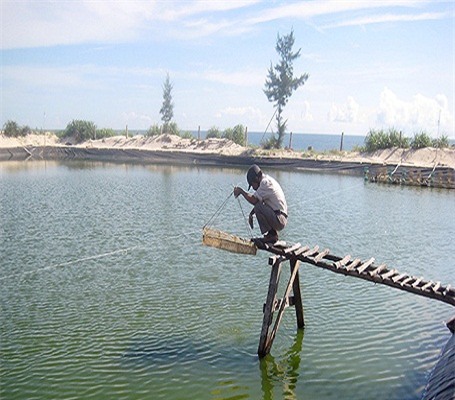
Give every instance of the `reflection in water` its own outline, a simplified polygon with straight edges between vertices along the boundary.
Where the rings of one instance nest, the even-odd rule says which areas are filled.
[[[284,354],[282,358],[278,359],[269,354],[261,360],[259,365],[261,373],[261,381],[263,396],[263,400],[273,400],[273,394],[275,386],[282,385],[282,395],[278,398],[293,399],[297,399],[296,388],[301,358],[300,355],[302,349],[302,345],[304,333],[304,329],[298,329],[294,342],[288,351]]]

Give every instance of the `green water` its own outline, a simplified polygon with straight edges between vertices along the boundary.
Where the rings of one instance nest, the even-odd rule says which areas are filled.
[[[302,265],[301,284],[305,313],[306,329],[297,333],[294,310],[287,310],[270,355],[260,361],[256,355],[270,271],[267,252],[245,257],[201,245],[201,228],[224,201],[235,184],[245,184],[245,169],[121,165],[96,163],[0,162],[0,362],[0,399],[406,399],[418,399],[449,332],[442,323],[454,314],[452,306],[386,287]],[[270,171],[281,183],[288,199],[290,218],[283,240],[330,248],[333,254],[371,258],[410,274],[454,284],[455,194],[450,191],[365,184],[361,178],[285,171]],[[214,226],[244,236],[249,235],[237,200],[230,198]],[[243,201],[243,213],[250,209]]]

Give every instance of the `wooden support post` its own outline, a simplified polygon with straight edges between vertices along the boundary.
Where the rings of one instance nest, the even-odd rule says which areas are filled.
[[[299,260],[295,259],[290,262],[291,272],[291,277],[293,273],[297,268],[297,270],[293,284],[293,288],[294,302],[296,314],[297,324],[298,329],[304,329],[304,313],[301,294],[300,285],[299,275],[298,271],[299,265]]]
[[[269,336],[268,337],[269,326],[271,325],[273,316],[273,309],[276,297],[280,275],[281,269],[281,265],[282,259],[279,257],[271,257],[268,261],[273,263],[272,267],[267,298],[264,310],[263,321],[259,345],[258,350],[258,354],[261,358],[268,354],[266,350],[268,343],[267,343]]]
[[[285,310],[289,305],[294,305],[296,310],[297,326],[300,329],[304,327],[304,318],[298,270],[299,270],[299,260],[294,258],[290,260],[290,264],[291,273],[283,298],[277,301],[276,297],[281,269],[281,263],[286,259],[281,257],[269,259],[269,263],[272,264],[272,268],[267,298],[264,310],[263,322],[258,349],[258,354],[261,358],[267,355],[270,351]],[[269,334],[269,330],[273,320],[273,313],[277,310],[278,312],[273,328]],[[293,296],[289,296],[293,290]],[[278,308],[275,307],[278,303]]]

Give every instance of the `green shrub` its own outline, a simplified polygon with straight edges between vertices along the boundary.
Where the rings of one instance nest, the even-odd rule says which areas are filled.
[[[164,134],[179,135],[179,130],[177,124],[178,123],[173,122],[163,123],[162,131]]]
[[[116,136],[117,134],[113,129],[109,128],[104,128],[96,130],[96,138],[99,139]]]
[[[89,121],[81,120],[74,120],[67,124],[65,131],[65,136],[70,136],[74,137],[76,143],[84,142],[91,139],[95,139],[96,131],[96,126],[93,122]]]
[[[278,139],[273,135],[264,142],[262,144],[263,149],[268,150],[280,148],[278,146]]]
[[[3,134],[8,137],[16,137],[20,136],[20,132],[21,132],[18,124],[14,121],[8,120],[3,126]]]
[[[212,138],[221,138],[221,133],[218,127],[212,126],[207,132],[206,137],[207,139]]]
[[[194,138],[193,134],[189,131],[182,131],[179,136],[184,139],[194,139]]]
[[[404,148],[408,148],[409,146],[409,140],[408,138],[403,136],[401,131],[399,131],[393,128],[390,128],[387,134],[388,136],[389,148],[393,147]]]
[[[431,138],[427,133],[422,131],[422,132],[415,134],[413,139],[411,142],[411,147],[414,149],[419,149],[432,146],[432,142]]]
[[[8,137],[18,137],[25,136],[32,133],[31,127],[27,126],[19,126],[15,121],[9,120],[3,125],[3,134]]]
[[[240,123],[233,128],[229,128],[224,131],[222,137],[231,140],[235,143],[240,145],[243,146],[245,145],[245,128]]]
[[[230,140],[233,140],[233,128],[226,128],[223,132],[221,136],[222,138]]]
[[[450,147],[450,145],[448,137],[444,135],[443,134],[440,138],[434,139],[432,141],[432,146],[436,148],[446,148]]]
[[[384,149],[388,149],[394,147],[405,148],[409,148],[409,142],[408,138],[404,137],[401,132],[391,127],[387,132],[383,130],[378,130],[370,129],[370,130],[365,139],[365,147],[364,149],[368,152],[373,152],[377,150]]]
[[[169,122],[167,123],[162,124],[164,125],[153,124],[149,129],[146,134],[146,136],[150,137],[151,136],[157,136],[163,134],[180,135],[179,129],[176,123],[174,122]]]
[[[370,129],[365,139],[365,150],[368,152],[373,152],[379,149],[381,149],[386,148],[387,144],[386,136],[384,131],[382,130],[378,130]]]
[[[148,130],[146,134],[146,136],[150,137],[151,136],[157,136],[161,134],[162,132],[161,127],[157,124],[153,124]]]

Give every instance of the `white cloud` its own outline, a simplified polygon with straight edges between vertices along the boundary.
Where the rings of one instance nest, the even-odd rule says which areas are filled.
[[[122,117],[126,124],[130,127],[142,127],[145,129],[151,126],[154,121],[153,120],[151,116],[144,114],[139,113],[134,111],[132,111],[128,112],[122,113]]]
[[[231,1],[184,1],[134,0],[100,1],[83,0],[79,1],[21,0],[1,0],[2,34],[1,48],[6,49],[25,47],[38,47],[87,43],[122,43],[147,37],[152,37],[156,40],[175,38],[186,40],[220,34],[228,36],[244,34],[261,24],[281,19],[302,19],[310,23],[310,18],[329,16],[342,16],[353,11],[361,11],[367,14],[361,20],[349,20],[336,23],[330,26],[354,25],[381,22],[448,18],[447,13],[431,13],[372,16],[367,13],[379,9],[390,9],[396,7],[422,7],[429,2],[420,0],[398,0],[383,2],[361,1],[341,1],[337,0],[285,3],[275,7],[273,2],[263,2],[257,0]],[[237,11],[242,9],[242,15]]]
[[[227,107],[220,110],[216,112],[215,117],[219,120],[225,120],[225,126],[230,126],[232,127],[237,124],[240,123],[248,127],[249,126],[257,127],[258,126],[265,126],[267,123],[267,118],[259,108],[248,106],[244,107]]]
[[[356,123],[360,121],[360,107],[358,103],[354,99],[352,96],[349,96],[345,104],[340,105],[332,104],[329,112],[328,117],[329,121],[334,122],[352,123]]]
[[[260,109],[252,107],[227,107],[217,112],[217,117],[222,117],[223,115],[236,116],[244,116],[246,115],[256,117],[262,117],[262,113]]]
[[[372,24],[384,23],[393,22],[412,22],[419,21],[436,20],[449,18],[452,14],[443,12],[433,13],[409,14],[387,14],[367,16],[359,18],[353,19],[345,20],[335,23],[322,26],[322,29],[326,29],[350,26],[362,26]]]
[[[279,19],[290,18],[295,18],[307,20],[316,17],[346,13],[351,13],[355,11],[365,10],[364,11],[384,8],[403,7],[409,7],[422,6],[430,2],[421,0],[396,0],[384,2],[364,0],[349,1],[330,0],[326,1],[297,2],[268,8],[260,12],[246,21],[247,23],[254,24],[263,23]]]
[[[150,1],[131,2],[123,1],[64,1],[60,2],[50,1],[20,1],[2,0],[1,4],[2,20],[2,38],[1,45],[3,49],[23,47],[37,47],[90,42],[95,43],[125,42],[135,37],[144,26],[147,17],[153,16],[154,2]]]
[[[248,87],[248,86],[255,87],[261,87],[264,83],[265,79],[261,70],[261,73],[249,70],[231,72],[221,71],[215,71],[209,70],[204,72],[201,76],[205,79],[211,81],[228,85]]]
[[[406,133],[415,133],[416,131],[423,130],[427,131],[431,134],[437,134],[439,123],[442,134],[446,130],[453,129],[454,116],[450,112],[448,105],[448,100],[446,96],[441,93],[434,98],[430,98],[418,93],[409,101],[402,100],[393,92],[385,87],[381,94],[379,107],[376,118],[378,123],[384,126],[392,126],[409,131]]]
[[[312,122],[314,118],[313,117],[312,113],[310,111],[310,104],[308,101],[304,101],[304,106],[301,114],[302,118],[302,120],[308,122]]]
[[[190,16],[214,12],[219,12],[221,13],[246,7],[251,6],[261,1],[258,0],[216,1],[205,0],[198,0],[194,1],[171,1],[161,2],[156,5],[160,6],[160,19],[171,21],[178,21]]]
[[[35,66],[4,66],[2,70],[4,82],[8,81],[12,85],[26,85],[30,87],[51,87],[80,88],[84,87],[94,89],[99,86],[109,87],[111,81],[120,82],[124,82],[124,77],[137,78],[137,82],[141,82],[144,78],[155,77],[162,77],[164,74],[164,70],[160,69],[132,67],[126,68],[111,66],[101,66],[86,64],[76,64],[76,65],[57,67]]]

